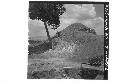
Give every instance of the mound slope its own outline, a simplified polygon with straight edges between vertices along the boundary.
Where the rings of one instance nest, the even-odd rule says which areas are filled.
[[[71,61],[80,63],[83,62],[83,63],[88,61],[89,58],[99,56],[104,56],[104,36],[102,35],[96,35],[96,33],[94,29],[89,28],[84,25],[80,23],[76,23],[72,24],[63,30],[59,32],[58,33],[56,36],[57,37],[52,40],[55,42],[52,42],[57,44],[53,44],[57,46],[55,47],[60,47],[63,45],[61,44],[65,42],[62,41],[68,42],[70,44],[74,44],[75,46],[74,50],[72,51],[73,53],[73,57],[68,58],[68,60],[72,60]],[[64,44],[63,46],[65,46]]]

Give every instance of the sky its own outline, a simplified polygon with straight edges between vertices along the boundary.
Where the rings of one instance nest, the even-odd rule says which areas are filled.
[[[102,4],[94,4],[95,10],[96,11],[96,15],[97,17],[101,17],[104,18],[104,5]]]
[[[91,28],[95,29],[96,33],[99,35],[103,35],[104,33],[104,5],[102,4],[82,4],[78,5],[74,4],[65,4],[64,7],[66,8],[66,12],[64,13],[62,13],[64,14],[60,16],[60,21],[61,23],[59,27],[57,28],[59,29],[54,30],[50,29],[51,27],[52,26],[48,26],[50,34],[50,36],[54,36],[57,31],[61,31],[62,30],[71,24],[76,23],[81,23]],[[37,38],[41,37],[39,38],[43,37],[43,39],[46,39],[47,38],[46,31],[44,27],[44,26],[43,22],[35,20],[33,20],[29,19],[28,27],[29,29],[29,34],[28,32],[29,37],[37,37],[35,38],[39,37]]]

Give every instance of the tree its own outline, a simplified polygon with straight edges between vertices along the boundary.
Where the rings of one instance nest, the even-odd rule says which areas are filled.
[[[63,4],[59,3],[55,2],[57,3],[53,2],[41,2],[43,1],[39,2],[30,1],[29,4],[29,15],[30,19],[35,20],[39,20],[44,22],[45,28],[47,33],[48,39],[50,42],[51,40],[47,26],[48,24],[48,26],[52,26],[54,30],[58,28],[60,25],[60,23],[59,16],[63,14],[66,10],[63,6]]]

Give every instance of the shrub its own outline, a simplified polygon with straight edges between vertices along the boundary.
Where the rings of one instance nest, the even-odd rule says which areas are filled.
[[[104,56],[95,56],[97,57],[93,57],[89,59],[88,63],[89,65],[98,67],[102,65],[104,61]]]
[[[44,52],[50,49],[52,49],[52,42],[44,42],[44,43],[37,46],[32,46],[34,47],[28,46],[29,55],[34,54],[39,54]]]
[[[82,68],[80,72],[80,75],[82,79],[95,79],[100,72],[101,71],[95,70],[94,70],[86,68]]]

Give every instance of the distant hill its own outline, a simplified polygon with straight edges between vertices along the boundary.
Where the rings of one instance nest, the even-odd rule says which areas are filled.
[[[37,36],[35,37],[29,37],[29,40],[35,40],[33,41],[37,40],[35,41],[39,40],[37,41],[42,41],[47,39],[47,37],[41,36]]]

